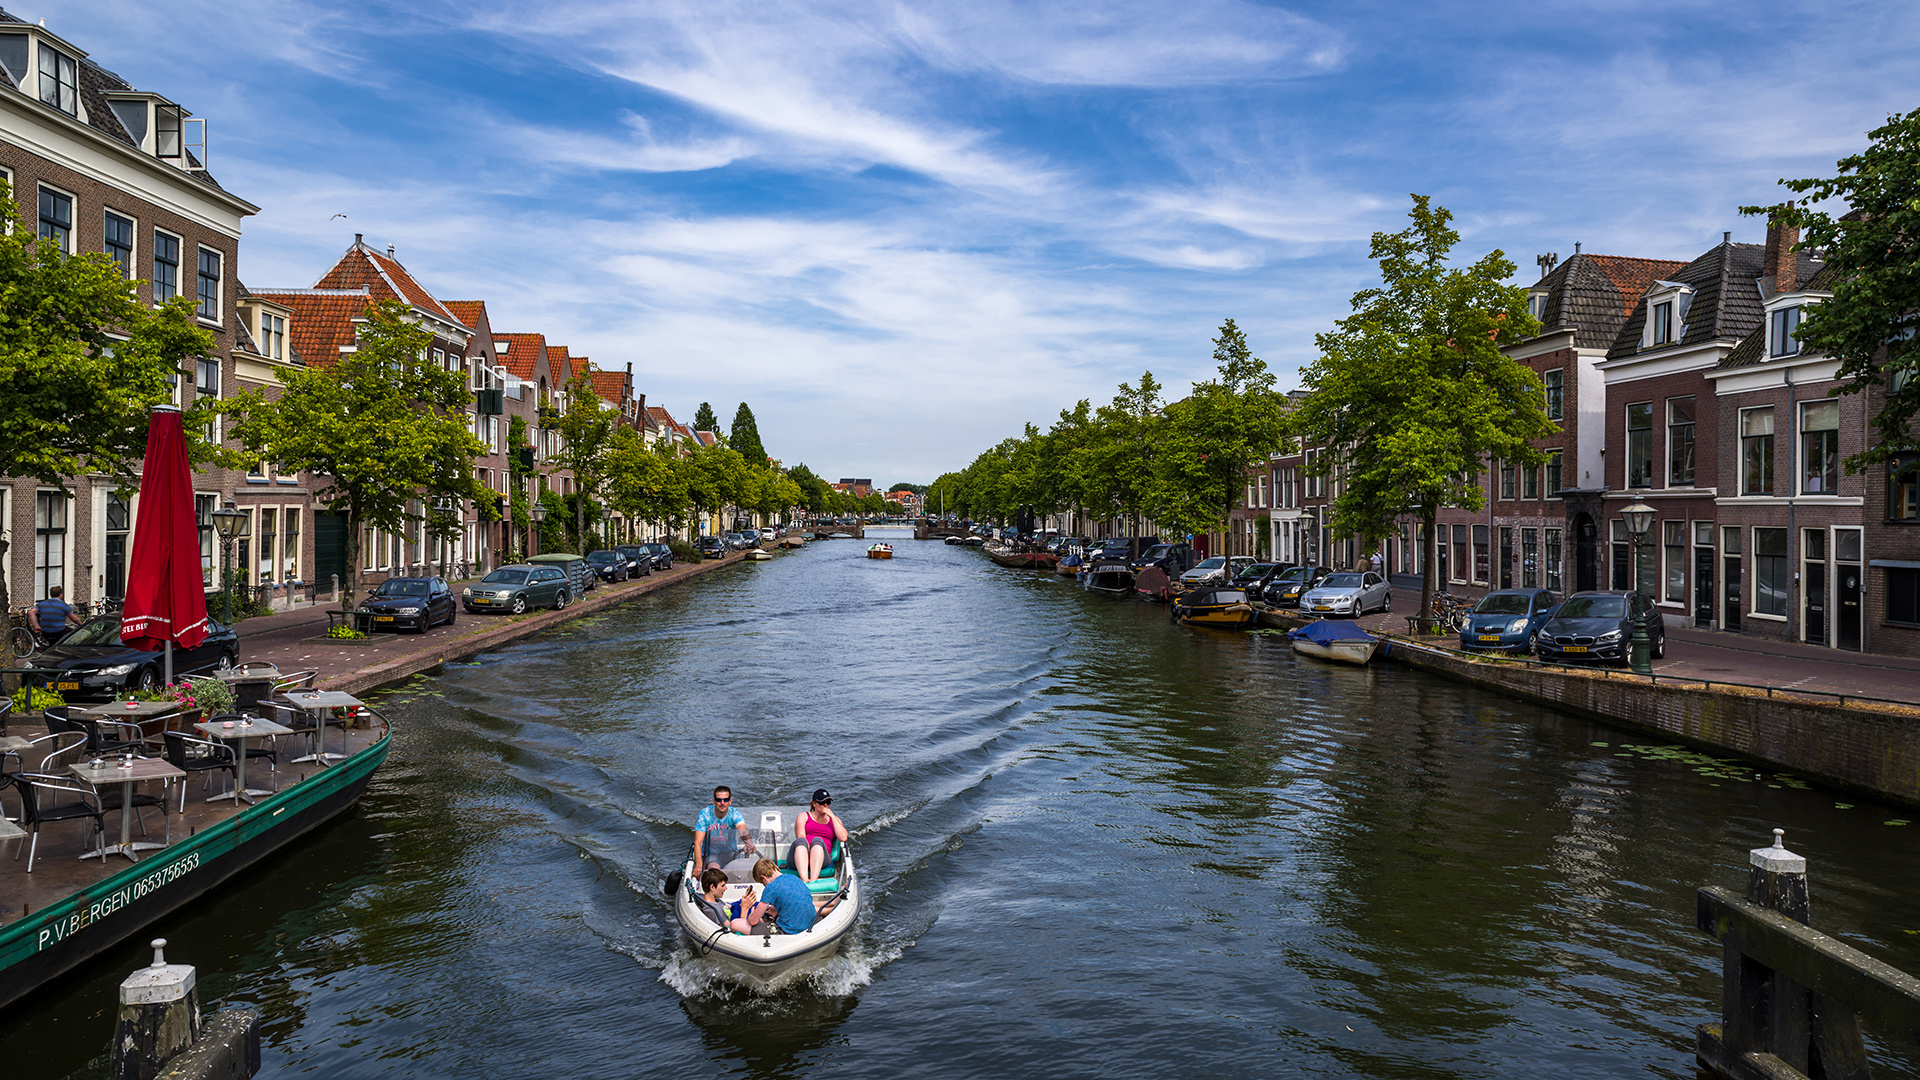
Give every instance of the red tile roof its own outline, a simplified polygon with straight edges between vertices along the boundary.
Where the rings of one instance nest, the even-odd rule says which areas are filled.
[[[497,357],[511,374],[518,378],[531,381],[536,379],[538,360],[547,353],[544,335],[500,333],[495,335],[496,342],[505,342],[509,345],[505,352],[497,352]]]
[[[1659,260],[1628,257],[1596,255],[1589,257],[1595,265],[1620,292],[1623,305],[1622,316],[1629,315],[1652,283],[1678,272],[1689,264],[1681,261]]]
[[[372,304],[374,298],[366,288],[347,290],[321,289],[310,290],[251,288],[251,294],[286,306],[293,312],[288,327],[291,348],[295,357],[312,366],[321,367],[331,366],[339,357],[341,347],[353,344],[357,335],[353,320]]]
[[[476,331],[489,323],[484,301],[445,301],[443,305],[459,322]]]
[[[596,393],[605,400],[616,405],[621,404],[626,396],[626,374],[622,372],[596,371],[592,372],[590,378]]]
[[[574,376],[574,367],[566,345],[547,346],[547,359],[550,376],[556,386],[563,386],[569,383]]]
[[[445,321],[471,329],[469,325],[458,318],[413,278],[397,260],[378,253],[358,239],[334,266],[313,287],[331,289],[368,287],[376,298],[399,300]]]
[[[679,424],[664,407],[656,406],[647,406],[647,413],[655,422],[670,428],[677,428]]]

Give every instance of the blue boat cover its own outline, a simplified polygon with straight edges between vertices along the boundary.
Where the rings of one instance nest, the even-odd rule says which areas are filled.
[[[1327,645],[1336,641],[1349,640],[1372,640],[1373,636],[1353,623],[1345,621],[1319,620],[1301,628],[1289,632],[1289,638],[1302,638],[1318,644]]]

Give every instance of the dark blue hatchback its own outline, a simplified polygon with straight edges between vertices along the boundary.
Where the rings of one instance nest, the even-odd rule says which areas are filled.
[[[1544,589],[1508,589],[1488,593],[1469,611],[1460,631],[1461,648],[1471,651],[1508,651],[1524,653],[1532,651],[1535,636],[1559,603],[1553,593]]]

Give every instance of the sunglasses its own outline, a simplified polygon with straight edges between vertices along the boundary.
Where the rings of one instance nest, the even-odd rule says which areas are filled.
[[[730,797],[716,797],[712,800],[716,803],[729,803],[732,801]]]

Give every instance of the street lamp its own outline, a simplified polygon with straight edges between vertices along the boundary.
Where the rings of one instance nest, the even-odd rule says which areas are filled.
[[[249,514],[236,510],[234,501],[228,500],[222,509],[214,511],[210,515],[222,541],[223,557],[222,589],[225,594],[225,622],[232,623],[231,569],[232,541],[250,536],[251,519]]]
[[[1633,551],[1633,587],[1636,592],[1641,579],[1641,551],[1651,527],[1656,511],[1642,500],[1624,508],[1621,513],[1632,539]],[[1636,673],[1651,675],[1650,641],[1646,633],[1645,612],[1634,613],[1634,629],[1631,641],[1631,667]]]
[[[531,510],[531,515],[534,525],[530,532],[530,556],[538,553],[538,546],[540,525],[548,515],[548,510],[543,503],[536,501]]]

